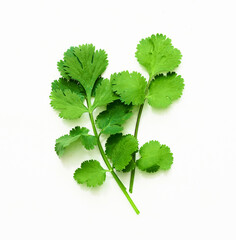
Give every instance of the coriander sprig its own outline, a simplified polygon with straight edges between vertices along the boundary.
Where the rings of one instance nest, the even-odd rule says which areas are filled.
[[[184,86],[183,79],[175,73],[173,72],[180,62],[182,56],[179,50],[173,47],[170,39],[160,33],[141,40],[137,47],[137,50],[135,55],[139,63],[146,69],[149,74],[149,79],[147,83],[146,79],[139,73],[135,72],[130,73],[127,71],[111,75],[111,81],[113,85],[113,89],[120,97],[121,101],[127,104],[131,103],[139,107],[134,134],[134,136],[137,140],[139,126],[142,113],[146,99],[148,104],[157,109],[168,107],[173,101],[181,97]],[[173,161],[172,154],[167,146],[161,144],[157,141],[144,144],[139,151],[141,157],[136,163],[136,153],[133,154],[133,168],[131,172],[129,190],[132,194],[133,188],[136,164],[140,170],[148,172],[155,172],[162,169],[166,170],[170,168]]]
[[[70,145],[80,141],[87,150],[93,150],[97,144],[101,156],[107,168],[106,170],[101,166],[99,161],[92,159],[84,161],[74,174],[75,181],[80,184],[85,184],[89,187],[95,187],[103,184],[106,178],[107,172],[111,173],[116,182],[137,214],[139,214],[139,211],[126,190],[124,185],[118,176],[118,172],[131,172],[129,191],[132,193],[136,166],[141,170],[149,173],[153,173],[159,170],[169,170],[173,162],[173,155],[170,150],[166,145],[162,145],[156,140],[150,141],[139,147],[138,138],[137,140],[140,121],[145,102],[155,108],[166,108],[175,100],[181,97],[184,86],[183,79],[172,71],[180,64],[181,55],[180,51],[172,46],[170,39],[161,34],[157,34],[145,39],[141,40],[137,47],[136,57],[139,63],[146,69],[149,74],[148,82],[140,73],[134,72],[130,73],[127,71],[112,74],[110,79],[105,79],[101,76],[106,69],[108,64],[107,55],[104,50],[95,50],[95,47],[91,44],[82,45],[78,47],[72,47],[65,52],[63,60],[58,62],[58,69],[62,77],[52,83],[51,102],[51,106],[58,111],[60,117],[68,120],[77,119],[87,112],[90,120],[94,135],[89,134],[89,129],[84,127],[76,126],[67,134],[61,137],[56,140],[55,151],[60,158]],[[122,135],[123,124],[129,119],[132,114],[134,106],[138,106],[138,111],[134,134]],[[106,109],[98,114],[95,121],[94,114],[94,110],[98,111],[101,106],[106,106]],[[101,134],[107,138],[104,151],[100,138]],[[140,158],[136,161],[136,155],[139,151]]]
[[[98,160],[88,160],[82,163],[80,168],[75,171],[74,178],[80,185],[84,183],[89,187],[94,187],[103,184],[106,178],[106,173],[110,172],[120,188],[137,214],[140,212],[127,192],[125,187],[117,175],[110,163],[103,149],[100,139],[100,135],[104,133],[109,134],[120,133],[123,129],[122,124],[130,115],[130,106],[126,106],[120,102],[114,100],[119,98],[113,93],[111,84],[109,80],[101,78],[102,73],[104,72],[108,64],[107,55],[104,50],[96,50],[92,44],[87,45],[82,45],[78,47],[72,47],[64,53],[64,59],[58,62],[58,69],[63,77],[52,83],[52,91],[50,96],[51,100],[51,105],[54,109],[59,111],[59,117],[66,119],[77,119],[81,117],[83,113],[88,112],[94,135],[90,135],[88,129],[83,127],[78,126],[71,130],[69,134],[61,137],[56,140],[55,151],[61,157],[68,146],[75,142],[80,141],[87,150],[91,150],[97,145],[101,155],[108,169],[108,170],[103,169]],[[107,110],[101,113],[97,119],[97,124],[102,130],[98,133],[94,120],[93,111],[100,106],[105,106],[110,103]],[[123,113],[118,114],[117,118],[122,117],[122,121],[110,121],[106,122],[107,119],[112,118],[107,112],[111,111],[113,107],[123,109]],[[94,98],[92,103],[91,98]],[[104,118],[107,114],[108,116]]]

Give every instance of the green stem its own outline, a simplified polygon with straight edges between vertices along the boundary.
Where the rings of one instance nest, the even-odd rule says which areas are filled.
[[[143,110],[144,105],[146,100],[146,97],[145,98],[144,103],[139,106],[139,109],[136,122],[134,134],[134,136],[137,140],[138,135],[138,131],[141,117]],[[131,193],[133,192],[133,188],[135,173],[135,167],[131,172],[130,180],[129,191]],[[145,90],[145,97],[146,95],[147,96],[149,88],[152,78],[153,77],[150,77],[146,87]],[[136,161],[136,153],[134,153],[132,157],[134,164]]]
[[[109,170],[120,188],[124,194],[134,210],[138,215],[140,212],[136,206],[126,190],[126,189],[124,185],[114,171],[103,149],[102,145],[100,141],[99,135],[96,128],[94,119],[93,114],[91,110],[91,101],[88,97],[87,104],[89,111],[89,115],[93,130],[95,137],[96,135],[98,147],[101,155],[106,165]]]

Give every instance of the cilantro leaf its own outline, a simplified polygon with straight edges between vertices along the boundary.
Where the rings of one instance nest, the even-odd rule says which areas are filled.
[[[71,78],[70,77],[64,68],[64,61],[62,60],[60,60],[57,64],[58,69],[62,77],[66,79],[66,80],[70,80]]]
[[[112,89],[110,81],[107,79],[105,79],[97,86],[95,94],[95,99],[93,104],[92,109],[93,110],[98,107],[100,106],[104,106],[118,98],[113,92]]]
[[[182,78],[175,73],[168,73],[167,76],[162,75],[156,76],[156,78],[151,82],[148,95],[147,94],[148,103],[152,106],[156,108],[165,108],[169,106],[173,101],[181,97],[184,87],[184,82]]]
[[[107,55],[104,50],[96,50],[95,52],[95,47],[91,44],[84,45],[80,45],[79,47],[72,47],[64,53],[64,61],[59,61],[60,71],[62,75],[67,78],[64,73],[68,75],[73,79],[79,81],[84,88],[88,96],[91,96],[92,90],[96,81],[100,75],[104,72],[108,64]]]
[[[77,94],[68,89],[63,91],[62,90],[58,90],[52,91],[50,96],[51,100],[51,105],[55,110],[59,110],[60,111],[59,116],[62,118],[71,120],[74,119],[80,118],[83,113],[88,111],[86,107],[84,106],[82,101],[81,100],[80,96]]]
[[[126,103],[127,104],[139,105],[143,103],[145,98],[145,90],[147,83],[145,79],[140,73],[135,72],[129,73],[128,71],[125,71],[111,75],[111,80],[113,87],[113,91],[115,91],[120,97],[121,101]]]
[[[68,80],[64,78],[59,78],[59,80],[54,80],[56,81],[52,82],[51,88],[52,86],[52,91],[57,90],[62,90],[63,92],[68,89],[72,91],[71,92],[77,93],[80,96],[81,100],[84,100],[85,94],[83,87],[77,82],[79,81],[72,80]]]
[[[89,150],[94,149],[94,147],[97,143],[97,138],[95,136],[91,135],[81,135],[81,139],[80,137],[81,142],[86,149]]]
[[[151,77],[153,77],[158,74],[172,71],[180,64],[180,60],[182,56],[180,51],[172,46],[171,40],[164,35],[160,34],[156,34],[158,35],[153,35],[150,37],[141,40],[137,47],[136,56],[137,59],[140,64],[145,67]]]
[[[151,141],[147,143],[146,143],[141,147],[139,152],[141,156],[141,158],[136,162],[139,169],[148,172],[155,172],[159,170],[169,170],[173,162],[173,155],[170,151],[170,148],[165,145],[161,145],[158,141]]]
[[[93,149],[96,144],[97,144],[97,140],[95,136],[91,135],[88,134],[89,130],[88,128],[82,127],[77,126],[70,131],[70,133],[61,137],[56,140],[55,149],[56,152],[58,156],[62,156],[64,153],[67,147],[71,145],[73,143],[80,139],[82,143],[87,150]]]
[[[117,100],[108,105],[106,110],[102,112],[97,116],[96,123],[97,127],[101,129],[101,133],[106,134],[115,134],[121,132],[123,129],[122,125],[126,120],[130,118],[132,114],[131,107],[130,105],[126,105],[121,102]]]
[[[136,166],[134,160],[133,162],[133,158],[129,163],[122,171],[126,173],[127,172],[128,172],[132,171],[135,167]]]
[[[97,80],[96,80],[94,85],[93,88],[91,95],[93,97],[95,97],[97,87],[100,85],[104,78],[100,76],[99,76]]]
[[[88,134],[89,131],[90,130],[84,127],[80,128],[81,127],[76,127],[70,131],[70,135],[73,137],[80,135],[80,139],[85,148],[88,150],[94,149],[94,146],[97,145],[97,140],[95,136],[91,135]]]
[[[123,170],[132,160],[132,154],[138,150],[138,143],[137,139],[133,136],[132,135],[128,135],[116,134],[117,135],[112,135],[107,139],[106,146],[106,153],[107,155],[111,160],[115,169],[119,171]]]
[[[96,160],[88,160],[90,161],[86,161],[81,164],[81,168],[79,168],[75,171],[74,176],[75,181],[80,184],[86,183],[88,187],[95,187],[101,185],[102,185],[106,178],[106,170],[101,167],[100,163]]]

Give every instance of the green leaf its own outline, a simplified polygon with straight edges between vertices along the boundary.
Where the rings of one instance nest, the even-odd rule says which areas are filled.
[[[58,69],[62,77],[66,79],[66,80],[70,80],[71,79],[67,72],[66,71],[64,67],[64,61],[62,60],[60,60],[57,64]]]
[[[95,97],[96,90],[97,88],[101,83],[104,79],[103,77],[99,76],[97,80],[95,82],[92,92],[91,96],[94,97]]]
[[[137,47],[136,56],[137,59],[140,64],[145,67],[151,77],[153,77],[158,74],[163,73],[170,72],[174,70],[180,63],[182,61],[180,61],[182,56],[180,51],[172,46],[171,40],[164,35],[160,34],[156,34],[158,35],[153,35],[150,37],[141,40]]]
[[[106,110],[102,112],[97,116],[96,123],[97,127],[101,129],[101,133],[106,134],[115,134],[121,132],[123,129],[122,125],[125,121],[131,117],[132,113],[131,108],[133,108],[129,105],[126,105],[121,102],[117,100],[108,105]]]
[[[84,100],[85,94],[85,92],[83,88],[78,82],[79,81],[72,80],[68,80],[64,78],[59,78],[59,80],[54,80],[56,81],[52,82],[52,91],[58,90],[62,90],[64,93],[64,91],[69,89],[72,92],[76,93],[80,96],[81,100]]]
[[[95,136],[91,135],[82,135],[80,139],[85,148],[88,150],[94,149],[94,147],[97,143],[97,140]]]
[[[109,80],[107,79],[105,79],[97,86],[95,94],[95,99],[93,104],[92,109],[93,110],[98,107],[101,106],[105,106],[109,103],[113,102],[114,100],[118,98],[114,93],[113,93],[111,84]]]
[[[165,145],[161,145],[158,141],[151,141],[147,143],[146,143],[141,147],[139,152],[141,156],[141,158],[136,162],[139,169],[148,172],[155,172],[159,170],[169,170],[173,162],[173,155],[170,151],[170,148]]]
[[[129,163],[122,171],[126,173],[127,172],[128,172],[132,171],[135,167],[136,166],[134,161],[132,159]]]
[[[69,135],[65,135],[61,137],[56,140],[55,150],[58,156],[61,157],[64,153],[67,147],[69,146],[80,139],[82,143],[87,150],[93,149],[96,144],[97,144],[97,140],[96,137],[88,134],[89,130],[87,128],[83,127],[82,128],[78,126],[77,126],[70,131]]]
[[[79,81],[84,88],[88,96],[90,96],[95,83],[98,78],[105,70],[108,64],[107,55],[104,50],[96,50],[95,52],[95,47],[91,44],[85,44],[87,45],[82,45],[78,47],[72,47],[64,53],[64,59],[63,64],[60,61],[60,68],[65,72],[61,71],[61,75],[65,73],[75,80]],[[62,66],[63,65],[63,69]]]
[[[106,178],[106,170],[101,167],[100,163],[96,160],[88,160],[90,161],[86,161],[81,164],[81,168],[79,168],[75,171],[74,176],[75,181],[80,184],[86,183],[88,187],[95,187],[101,185],[102,185]]]
[[[159,108],[165,108],[169,106],[173,101],[181,97],[184,87],[184,82],[182,78],[175,73],[170,73],[166,75],[168,76],[161,75],[157,76],[151,83],[149,90],[148,97],[147,95],[148,102],[152,107]]]
[[[130,135],[127,135],[118,134],[114,135],[111,135],[108,139],[106,143],[106,153],[107,155],[111,160],[115,169],[119,171],[125,169],[128,164],[132,161],[132,154],[137,151],[138,151],[138,144],[137,140],[134,136]]]
[[[86,107],[84,106],[80,96],[76,93],[68,89],[67,89],[63,91],[61,90],[56,90],[52,91],[50,96],[51,102],[51,106],[56,110],[60,111],[59,116],[62,118],[67,119],[71,119],[69,120],[80,118],[83,113],[88,111]]]
[[[113,87],[113,91],[115,91],[120,97],[121,101],[125,102],[127,104],[139,105],[143,103],[145,98],[145,90],[147,83],[145,79],[140,73],[135,72],[129,73],[128,71],[125,71],[111,75],[111,80]]]

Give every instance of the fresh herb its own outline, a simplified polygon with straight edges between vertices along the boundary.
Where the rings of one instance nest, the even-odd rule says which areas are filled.
[[[131,73],[127,72],[123,72],[111,75],[111,81],[113,85],[113,89],[120,97],[121,101],[127,104],[131,103],[139,107],[134,134],[134,136],[137,140],[139,126],[142,113],[146,99],[151,106],[157,109],[162,109],[167,107],[175,100],[181,97],[184,87],[184,83],[182,78],[173,72],[180,62],[182,56],[179,50],[173,47],[170,39],[161,34],[158,34],[141,40],[137,47],[137,50],[135,55],[139,63],[146,69],[149,74],[149,79],[148,81],[138,73],[134,72]],[[136,165],[136,154],[135,152],[132,159],[134,167],[135,165],[141,170],[149,172],[156,172],[160,169],[166,170],[170,168],[173,161],[172,153],[170,153],[170,149],[156,141],[143,144],[139,152],[141,156]],[[131,172],[129,192],[132,193],[135,173],[135,167]]]
[[[52,91],[50,96],[51,100],[51,105],[55,110],[59,111],[59,117],[70,120],[80,118],[86,111],[89,115],[94,135],[90,135],[87,128],[77,126],[71,130],[69,134],[61,137],[56,140],[55,150],[60,158],[68,146],[76,142],[80,141],[87,150],[93,149],[96,144],[108,170],[104,169],[97,160],[89,160],[82,163],[80,168],[75,171],[74,178],[80,184],[85,183],[90,187],[94,187],[102,184],[105,180],[107,171],[111,173],[120,188],[137,214],[139,214],[139,211],[128,194],[125,187],[119,178],[111,165],[100,141],[100,134],[112,134],[121,132],[123,129],[122,124],[131,116],[131,107],[120,102],[117,95],[113,93],[111,84],[109,80],[101,78],[102,73],[104,72],[108,64],[107,55],[104,50],[96,50],[92,44],[87,45],[82,45],[78,47],[72,47],[64,53],[64,59],[58,62],[58,69],[63,77],[52,83]],[[96,122],[97,128],[95,124],[93,113],[96,108],[107,105],[107,109],[98,115]],[[102,130],[98,133],[97,127]]]
[[[89,129],[78,126],[70,130],[69,134],[60,137],[56,140],[55,151],[60,158],[70,145],[79,142],[88,150],[92,150],[97,146],[107,169],[103,168],[98,160],[90,160],[84,161],[74,174],[75,181],[80,184],[85,184],[89,187],[95,187],[103,184],[106,178],[107,173],[111,174],[122,191],[137,214],[139,214],[139,211],[126,190],[125,186],[118,177],[118,172],[131,172],[130,189],[132,193],[135,170],[136,165],[140,170],[152,173],[161,170],[166,170],[170,168],[173,162],[173,158],[172,154],[167,146],[161,144],[157,141],[151,141],[145,144],[139,149],[137,137],[140,119],[146,98],[151,106],[155,108],[166,108],[175,100],[181,96],[184,85],[181,77],[172,72],[180,63],[181,56],[180,51],[174,48],[171,43],[171,40],[162,35],[157,34],[141,41],[137,48],[136,56],[140,64],[144,66],[148,72],[150,77],[148,82],[140,73],[135,72],[129,73],[128,71],[112,74],[109,81],[101,76],[106,69],[108,64],[107,55],[104,50],[95,50],[95,47],[91,44],[82,45],[78,47],[72,47],[65,52],[63,60],[58,62],[58,69],[62,77],[52,83],[51,102],[51,106],[58,111],[61,118],[71,120],[80,118],[84,113],[88,113],[93,131],[93,135],[89,134]],[[131,117],[134,106],[139,106],[138,115],[134,135],[122,135],[123,124]],[[104,151],[103,145],[100,140],[101,135],[107,138]],[[100,112],[94,121],[94,110]],[[136,162],[136,154],[139,150],[140,158]],[[102,111],[99,108],[106,106],[106,110]]]

